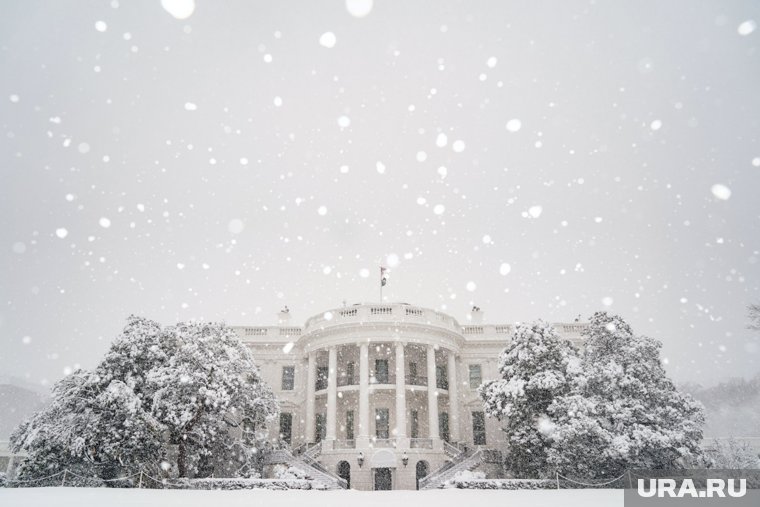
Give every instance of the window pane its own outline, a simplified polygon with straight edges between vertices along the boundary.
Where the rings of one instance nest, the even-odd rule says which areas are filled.
[[[295,366],[285,366],[282,370],[282,381],[281,385],[282,390],[294,390],[294,372]]]
[[[473,438],[473,443],[476,445],[486,445],[486,438],[485,417],[484,412],[472,412]]]
[[[448,389],[447,368],[446,366],[436,365],[436,387],[442,389]]]
[[[389,380],[388,360],[384,359],[378,359],[375,363],[375,374],[376,382],[382,384],[388,384]]]
[[[328,377],[329,367],[317,367],[317,376],[315,389],[318,390],[326,389],[328,382]]]
[[[326,414],[322,413],[316,414],[315,426],[315,430],[316,441],[319,442],[325,439],[326,433]]]
[[[289,444],[291,443],[292,435],[292,413],[280,413],[280,438]]]
[[[389,438],[389,409],[385,408],[376,409],[376,437],[381,439],[385,439]]]
[[[482,381],[482,374],[481,365],[477,364],[478,365],[469,365],[469,384],[471,389],[477,389],[481,385]]]
[[[346,440],[354,440],[354,412],[350,410],[346,412]]]

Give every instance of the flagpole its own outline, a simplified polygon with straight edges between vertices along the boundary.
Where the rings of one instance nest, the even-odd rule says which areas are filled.
[[[381,265],[380,270],[380,304],[384,303],[383,302],[383,298],[382,294],[383,290],[383,269]]]

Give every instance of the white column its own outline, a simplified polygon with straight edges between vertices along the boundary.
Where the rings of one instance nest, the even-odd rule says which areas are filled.
[[[429,434],[429,438],[440,439],[439,428],[438,401],[437,396],[435,354],[435,348],[431,344],[427,348],[427,373],[428,395]]]
[[[459,442],[460,436],[459,405],[460,401],[458,393],[459,382],[457,376],[456,358],[453,350],[448,350],[448,371],[449,411],[449,418],[450,416],[449,426],[450,438],[452,442]]]
[[[405,365],[404,344],[398,341],[396,344],[396,437],[399,439],[405,439],[406,435],[406,411],[405,388]]]
[[[334,346],[329,348],[328,371],[327,403],[326,440],[336,440],[337,397],[337,348]]]
[[[370,428],[369,419],[369,367],[368,344],[363,342],[360,346],[360,350],[359,354],[360,358],[359,400],[359,429],[357,437],[357,447],[363,446],[366,447],[369,442],[369,432]]]
[[[310,443],[315,441],[315,393],[316,371],[316,351],[308,352],[306,403],[305,434],[306,442]]]

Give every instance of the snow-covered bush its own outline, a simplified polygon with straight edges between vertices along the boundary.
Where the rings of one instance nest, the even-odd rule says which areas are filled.
[[[274,470],[274,475],[276,479],[288,480],[295,479],[299,479],[304,480],[309,478],[306,472],[296,467],[290,466],[281,465],[277,465]]]
[[[149,319],[131,316],[121,336],[115,340],[102,362],[92,372],[80,370],[55,384],[52,403],[23,423],[11,436],[11,450],[29,455],[18,467],[18,479],[34,479],[68,470],[80,476],[112,479],[145,471],[155,477],[165,477],[165,470],[176,470],[180,477],[210,475],[218,464],[226,464],[232,476],[254,475],[259,464],[261,439],[266,439],[265,422],[277,414],[277,405],[271,390],[261,379],[249,350],[226,325],[213,323],[182,323],[164,328]]]
[[[550,444],[550,431],[553,425],[548,414],[549,407],[555,399],[570,391],[569,371],[578,361],[576,351],[568,341],[562,339],[550,325],[540,321],[519,325],[506,349],[500,354],[499,365],[500,379],[483,384],[478,391],[487,414],[504,421],[504,430],[507,434],[509,449],[505,457],[505,466],[518,477],[541,477],[548,472],[547,449]]]
[[[6,487],[7,481],[7,477],[5,473],[4,472],[0,472],[0,488],[5,487]]]
[[[185,479],[175,479],[166,481],[165,486],[172,489],[220,490],[260,489],[277,490],[289,490],[293,489],[298,490],[325,489],[324,486],[313,481],[302,479],[253,479],[235,478],[231,479],[215,478],[191,479],[183,478]]]
[[[465,475],[457,474],[454,478],[444,483],[443,488],[452,489],[485,489],[508,490],[526,490],[549,489],[557,489],[556,481],[549,479],[486,479],[483,477],[469,477]]]

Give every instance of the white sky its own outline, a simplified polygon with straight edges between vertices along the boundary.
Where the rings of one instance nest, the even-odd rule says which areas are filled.
[[[472,303],[484,308],[487,322],[506,323],[537,318],[565,322],[603,308],[623,315],[638,331],[662,340],[669,370],[676,379],[710,383],[725,376],[757,374],[760,338],[746,329],[746,304],[760,301],[760,125],[759,4],[755,2],[481,2],[437,1],[377,2],[366,17],[352,17],[343,2],[221,2],[200,0],[187,20],[173,18],[157,1],[65,1],[0,3],[0,209],[0,374],[51,383],[75,365],[92,368],[132,312],[167,323],[197,317],[237,324],[274,324],[277,310],[288,304],[296,323],[341,303],[378,300],[378,265],[397,255],[385,295],[389,299],[445,310],[463,322]]]

